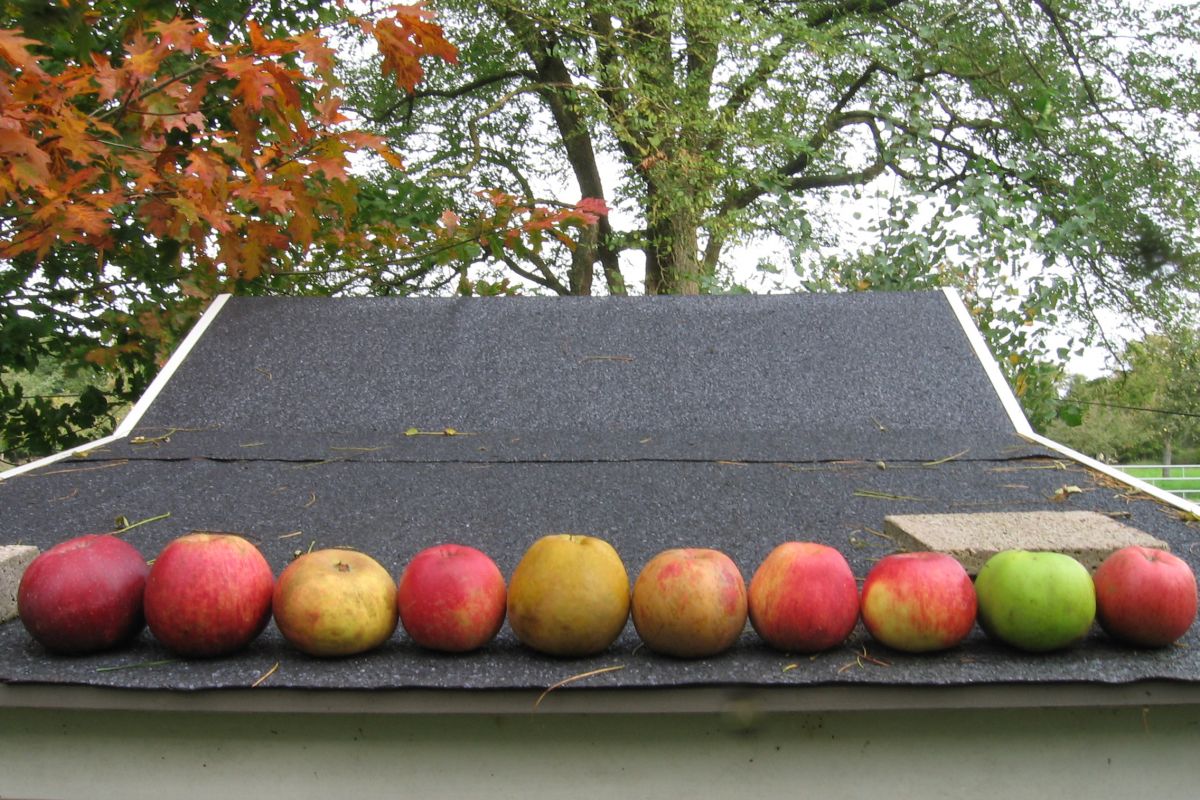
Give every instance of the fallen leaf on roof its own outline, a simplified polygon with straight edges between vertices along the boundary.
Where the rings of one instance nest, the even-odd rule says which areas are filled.
[[[1052,496],[1051,499],[1055,501],[1065,501],[1069,496],[1082,493],[1083,489],[1075,485],[1066,485],[1056,490]]]

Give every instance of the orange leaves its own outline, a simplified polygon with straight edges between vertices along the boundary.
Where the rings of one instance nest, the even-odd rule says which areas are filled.
[[[421,63],[421,57],[436,57],[452,64],[457,63],[457,48],[446,39],[442,28],[432,22],[433,14],[419,3],[414,5],[396,5],[388,9],[389,16],[377,21],[360,18],[356,20],[361,29],[374,37],[383,58],[383,73],[392,77],[400,88],[412,93],[423,77],[424,69]]]
[[[28,51],[30,47],[36,45],[36,41],[23,37],[20,30],[6,30],[0,29],[0,58],[12,67],[36,74],[43,74],[35,56]]]
[[[175,18],[133,31],[119,59],[99,54],[50,72],[37,61],[39,43],[16,30],[0,30],[0,209],[9,221],[9,239],[0,243],[0,259],[31,252],[40,259],[55,247],[78,242],[98,249],[97,269],[105,265],[105,252],[121,245],[111,233],[114,225],[138,226],[153,240],[179,242],[189,255],[178,262],[195,273],[178,278],[191,291],[211,283],[218,267],[229,281],[248,280],[289,265],[312,245],[350,245],[351,218],[357,207],[349,160],[356,151],[371,150],[396,169],[403,165],[384,139],[349,129],[335,92],[334,55],[325,37],[314,31],[291,37],[271,37],[254,19],[245,22],[243,42],[215,43],[200,22]],[[376,22],[354,21],[378,35],[388,68],[410,89],[421,76],[420,59],[432,56],[454,61],[456,52],[420,6],[397,6]]]
[[[15,129],[4,124],[0,129],[0,155],[7,164],[7,175],[19,186],[27,188],[43,185],[50,179],[50,156],[39,147],[36,140],[19,128]]]
[[[160,21],[151,25],[151,30],[157,35],[161,47],[176,50],[186,54],[191,53],[196,46],[207,41],[207,37],[200,30],[194,21],[177,18],[168,21]]]

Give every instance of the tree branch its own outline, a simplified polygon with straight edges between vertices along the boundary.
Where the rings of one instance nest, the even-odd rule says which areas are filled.
[[[536,74],[528,70],[510,70],[505,72],[483,76],[457,87],[450,89],[426,89],[411,93],[407,93],[387,108],[375,114],[368,114],[359,109],[358,112],[373,123],[380,123],[390,118],[403,107],[411,107],[417,100],[433,98],[444,99],[454,99],[467,95],[484,87],[518,78],[529,80],[536,80]]]
[[[869,112],[845,112],[845,108],[880,70],[880,65],[873,62],[848,86],[832,107],[824,122],[809,138],[800,152],[778,168],[775,174],[780,179],[794,177],[808,168],[814,156],[826,143],[833,132],[847,125],[861,123],[869,118],[873,120],[875,116]],[[725,198],[718,208],[717,215],[721,216],[746,207],[768,192],[767,188],[759,185],[745,187]]]

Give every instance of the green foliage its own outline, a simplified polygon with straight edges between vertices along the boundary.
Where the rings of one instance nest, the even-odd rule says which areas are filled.
[[[1072,428],[1062,421],[1051,424],[1046,431],[1050,437],[1089,455],[1101,454],[1122,463],[1159,462],[1169,448],[1175,461],[1196,460],[1200,452],[1200,396],[1195,389],[1200,383],[1200,330],[1184,325],[1176,325],[1164,332],[1129,343],[1123,354],[1124,369],[1109,377],[1087,381],[1077,376],[1072,379],[1064,396],[1063,406],[1082,408],[1082,424]]]

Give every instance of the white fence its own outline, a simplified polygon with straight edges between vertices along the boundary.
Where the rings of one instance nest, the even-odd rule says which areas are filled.
[[[1128,464],[1130,465],[1113,465],[1115,469],[1123,471],[1146,482],[1189,500],[1200,499],[1200,465]]]

